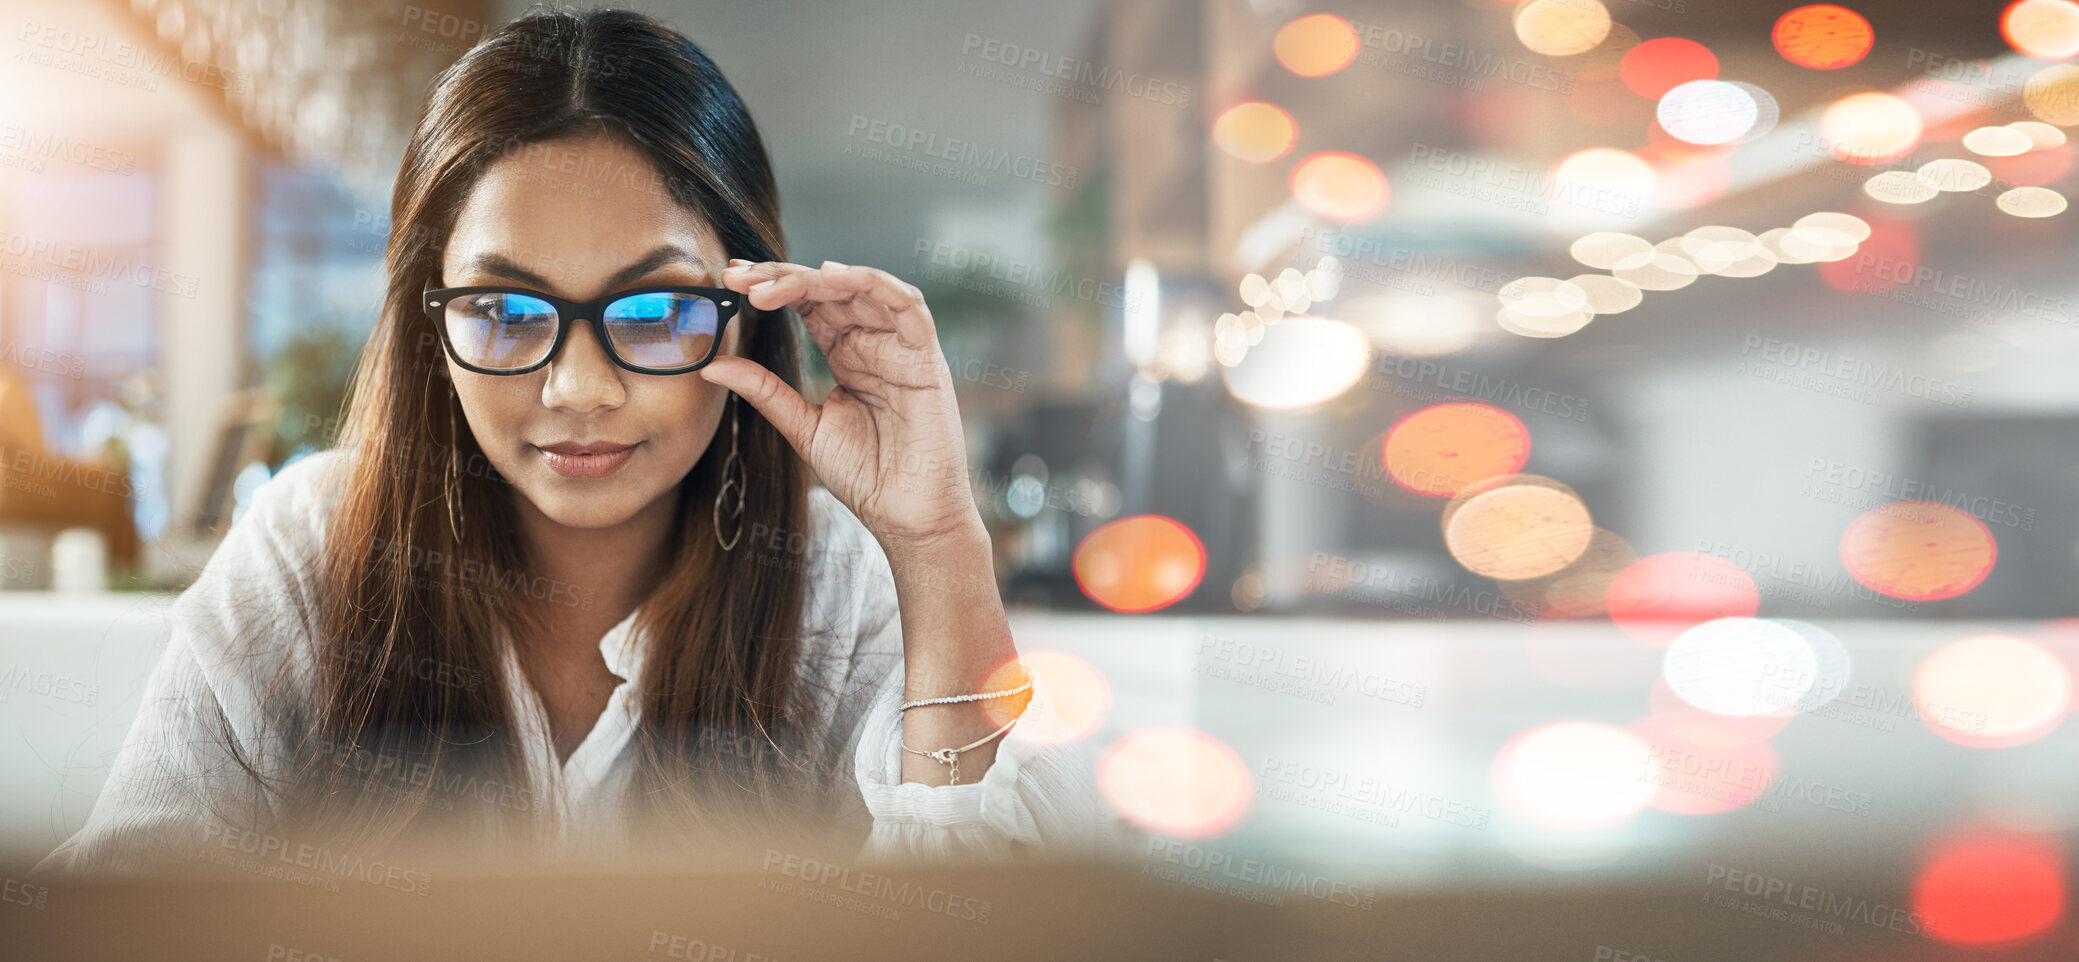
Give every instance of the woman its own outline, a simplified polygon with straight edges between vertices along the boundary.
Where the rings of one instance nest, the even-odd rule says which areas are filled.
[[[172,638],[112,776],[83,829],[47,860],[53,868],[119,868],[293,837],[380,846],[441,831],[486,840],[594,845],[719,824],[756,829],[813,821],[860,825],[868,855],[997,854],[1076,847],[1110,832],[1083,758],[1016,731],[1044,711],[1045,685],[1018,666],[970,487],[950,375],[918,289],[874,268],[787,264],[768,157],[741,100],[704,53],[673,30],[635,13],[533,14],[486,38],[437,79],[396,181],[383,313],[358,369],[340,447],[289,465],[256,493],[202,577],[178,601]],[[801,397],[795,315],[827,356],[838,385],[819,406]]]

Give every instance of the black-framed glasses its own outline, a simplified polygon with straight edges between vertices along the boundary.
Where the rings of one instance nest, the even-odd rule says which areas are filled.
[[[728,321],[736,312],[742,295],[725,289],[688,286],[648,286],[621,291],[590,302],[574,302],[524,288],[497,285],[434,288],[430,279],[422,295],[422,308],[435,323],[449,356],[462,368],[481,374],[518,375],[540,369],[559,353],[573,320],[586,319],[613,362],[626,369],[641,374],[679,374],[699,369],[714,359]]]

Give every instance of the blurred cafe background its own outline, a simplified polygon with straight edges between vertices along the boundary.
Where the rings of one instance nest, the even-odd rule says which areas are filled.
[[[1023,652],[1065,691],[1055,738],[1082,742],[1117,817],[1140,833],[1131,867],[1240,919],[1481,943],[1526,958],[2074,958],[2071,879],[2079,821],[2079,621],[2079,216],[2068,210],[2079,116],[2079,1],[1880,0],[1061,0],[1051,3],[635,2],[701,42],[748,101],[775,158],[792,261],[873,264],[922,287],[934,311],[967,426],[972,477]],[[164,610],[274,471],[333,442],[345,383],[376,314],[391,180],[430,77],[527,5],[509,0],[0,0],[0,808],[0,855],[33,861],[83,820],[165,638]],[[1585,901],[1540,923],[1391,912],[1396,899],[1484,888]],[[1595,899],[1644,885],[1667,900],[1649,912]]]

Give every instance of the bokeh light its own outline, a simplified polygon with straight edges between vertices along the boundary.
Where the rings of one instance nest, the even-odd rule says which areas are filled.
[[[1349,323],[1323,318],[1302,316],[1285,318],[1275,325],[1257,328],[1260,338],[1237,363],[1223,367],[1222,377],[1230,393],[1242,402],[1267,409],[1295,409],[1311,407],[1335,398],[1361,381],[1370,362],[1371,353],[1365,333]]]
[[[1571,721],[1542,726],[1516,737],[1500,750],[1492,767],[1491,778],[1497,798],[1507,809],[1536,824],[1566,830],[1594,829],[1622,822],[1642,811],[1657,789],[1645,776],[1653,763],[1650,745],[1636,734],[1599,722]]]
[[[1324,13],[1302,16],[1287,23],[1275,33],[1272,44],[1273,54],[1281,66],[1302,77],[1319,77],[1337,72],[1352,62],[1358,54],[1358,36],[1350,23],[1339,16]]]
[[[1533,0],[1518,7],[1513,21],[1518,39],[1532,51],[1550,56],[1568,56],[1586,52],[1600,44],[1610,32],[1612,23],[1608,10],[1597,0]]]
[[[1915,673],[1914,692],[1921,718],[1933,732],[1949,740],[1976,747],[2009,747],[2038,739],[2059,725],[2071,709],[2073,680],[2070,671],[2053,653],[2028,640],[2006,635],[1979,635],[1949,643],[1929,656]]]
[[[1790,62],[1813,69],[1828,70],[1844,68],[1859,62],[1870,52],[1874,42],[1874,31],[1867,19],[1852,10],[1832,4],[1817,4],[1797,8],[1782,15],[1773,28],[1772,41],[1777,51]]]
[[[2064,915],[2066,899],[2064,858],[2055,839],[2015,833],[1972,831],[1946,838],[1927,852],[1915,877],[1911,895],[1912,911],[1925,921],[1929,936],[1945,942],[1981,946],[2018,942],[2048,931]]]
[[[1086,660],[1063,651],[1042,649],[1026,651],[988,676],[981,691],[1011,690],[1024,682],[1026,667],[1038,677],[1048,696],[1045,710],[1023,720],[1014,730],[1026,739],[1043,744],[1060,744],[1078,741],[1095,732],[1105,721],[1112,703],[1112,688],[1101,672]],[[993,727],[999,727],[1011,721],[1019,699],[988,699],[982,703]]]
[[[1123,737],[1107,749],[1097,765],[1097,780],[1103,796],[1118,813],[1142,828],[1175,836],[1203,839],[1224,835],[1248,810],[1254,791],[1252,776],[1239,756],[1223,742],[1202,732],[1180,727],[1159,727],[1140,730]]]
[[[1451,497],[1480,480],[1517,473],[1528,459],[1532,441],[1526,425],[1512,413],[1490,405],[1474,403],[1447,403],[1428,407],[1402,418],[1387,432],[1381,454],[1383,466],[1395,483],[1412,492],[1437,497]]]
[[[2031,186],[2013,188],[2003,192],[1995,201],[1999,209],[2014,216],[2031,218],[2053,217],[2067,209],[2068,203],[2062,194],[2048,188]]]
[[[1750,805],[1768,791],[1780,766],[1776,754],[1767,742],[1705,713],[1690,711],[1658,712],[1632,726],[1630,730],[1648,743],[1652,751],[1652,767],[1647,777],[1658,789],[1648,803],[1652,808],[1672,814],[1702,816],[1726,813]]]
[[[1759,120],[1759,108],[1751,95],[1740,86],[1717,80],[1696,80],[1683,83],[1671,89],[1661,98],[1656,115],[1661,127],[1671,135],[1685,142],[1702,145],[1726,144],[1743,139]]]
[[[1550,479],[1533,476],[1508,476],[1481,481],[1460,492],[1445,508],[1441,517],[1444,541],[1453,558],[1472,573],[1499,580],[1523,580],[1545,577],[1570,565],[1587,547],[1595,529],[1588,509],[1570,488]]]
[[[1250,163],[1267,163],[1285,155],[1291,148],[1298,135],[1296,123],[1289,113],[1276,106],[1258,100],[1236,104],[1220,114],[1213,126],[1213,137],[1216,144],[1230,156]]]
[[[1357,155],[1340,151],[1327,151],[1311,155],[1296,165],[1290,176],[1289,186],[1293,198],[1309,211],[1328,219],[1353,223],[1366,221],[1377,215],[1387,204],[1390,192],[1386,176],[1370,161]]]
[[[1198,586],[1205,572],[1207,556],[1200,538],[1181,522],[1159,515],[1140,515],[1111,521],[1091,532],[1076,548],[1072,561],[1073,576],[1085,595],[1107,608],[1122,613],[1148,612],[1169,606],[1185,598]]]
[[[2063,60],[2079,54],[2079,4],[2069,0],[2017,0],[2005,9],[2001,16],[2000,27],[2002,35],[2013,49],[2027,56],[2044,60]]]
[[[1964,595],[1984,581],[1997,563],[1997,545],[1986,523],[1957,508],[1936,502],[1918,501],[1883,505],[1863,513],[1848,526],[1840,542],[1840,554],[1850,575],[1867,588],[1888,596],[1913,601],[1936,601]]]
[[[1742,717],[1770,714],[1801,701],[1819,678],[1819,656],[1799,632],[1770,620],[1747,617],[1729,617],[1711,620],[1685,630],[1669,645],[1663,661],[1663,676],[1671,690],[1687,704],[1716,715]]]
[[[1835,158],[1855,163],[1879,163],[1902,156],[1917,147],[1923,132],[1923,120],[1913,106],[1899,97],[1884,92],[1865,92],[1846,96],[1827,107],[1820,120],[1821,136]]]
[[[1719,63],[1715,54],[1701,43],[1677,37],[1665,37],[1642,42],[1626,53],[1620,65],[1619,74],[1625,86],[1639,96],[1656,101],[1677,86],[1691,81],[1716,79],[1719,74]]]
[[[1628,566],[1611,581],[1605,600],[1611,620],[1634,639],[1665,647],[1691,626],[1718,618],[1754,616],[1759,608],[1759,593],[1751,576],[1731,561],[1703,552],[1670,552],[1646,556]]]
[[[2032,75],[2023,86],[2023,104],[2038,121],[2060,126],[2079,124],[2079,66],[2068,64],[2054,64],[2046,67]]]
[[[1565,157],[1554,167],[1553,178],[1558,194],[1551,206],[1553,211],[1604,220],[1635,218],[1646,201],[1653,196],[1658,179],[1651,165],[1633,153],[1619,149],[1602,147],[1581,150]]]

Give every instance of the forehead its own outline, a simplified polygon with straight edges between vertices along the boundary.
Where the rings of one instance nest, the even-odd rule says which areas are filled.
[[[727,257],[713,228],[700,215],[676,202],[666,191],[664,175],[646,157],[616,137],[593,135],[531,144],[504,153],[485,168],[460,210],[443,254],[444,280],[452,286],[483,281],[474,264],[486,255],[498,256],[552,283],[552,293],[584,299],[608,293],[598,288],[612,275],[668,243],[695,253],[706,263],[702,268],[676,263],[667,270],[704,284],[716,278]]]

